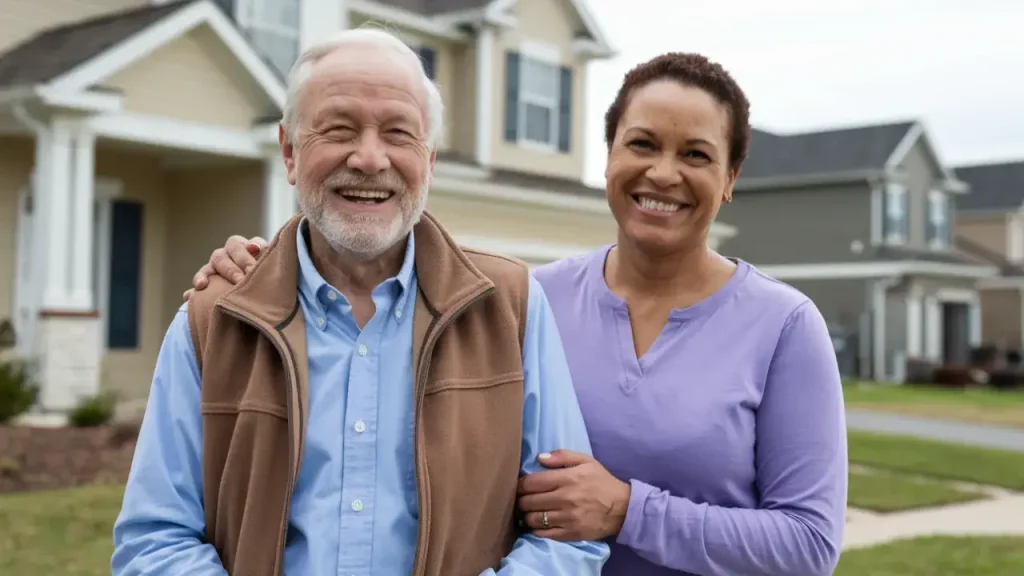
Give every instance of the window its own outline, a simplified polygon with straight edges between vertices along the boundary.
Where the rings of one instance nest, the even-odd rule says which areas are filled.
[[[558,68],[550,64],[528,57],[522,58],[520,93],[520,134],[522,139],[528,142],[554,147],[556,143],[559,93]]]
[[[301,0],[238,0],[238,23],[245,32],[254,46],[282,76],[286,75],[298,57],[299,47],[299,13]]]
[[[143,215],[142,204],[134,201],[113,201],[111,205],[111,226],[109,270],[109,292],[107,308],[107,345],[109,349],[136,349],[139,345],[139,311],[141,296],[141,254]]]
[[[931,247],[936,249],[948,247],[950,242],[950,213],[947,195],[939,190],[930,190],[928,196],[928,209],[927,230],[928,242]]]
[[[509,51],[506,56],[506,82],[504,134],[506,142],[527,145],[565,152],[570,150],[573,121],[572,110],[573,78],[572,68],[554,64],[557,50],[550,57],[544,58]]]
[[[896,183],[888,183],[885,188],[884,235],[886,243],[899,244],[906,242],[907,236],[907,222],[908,202],[906,186]]]
[[[432,48],[424,46],[420,46],[417,51],[422,63],[425,75],[432,81],[436,81],[437,65],[436,51]]]

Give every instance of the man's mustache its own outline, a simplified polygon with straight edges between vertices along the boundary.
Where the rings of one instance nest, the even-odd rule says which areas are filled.
[[[347,170],[332,173],[323,183],[323,187],[327,189],[352,189],[389,190],[399,193],[404,192],[406,188],[405,182],[397,173],[390,171],[378,174],[368,175],[363,173]]]

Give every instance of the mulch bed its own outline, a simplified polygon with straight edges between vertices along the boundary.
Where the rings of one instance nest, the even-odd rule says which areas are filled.
[[[42,428],[23,426],[0,426],[0,493],[65,488],[100,482],[126,482],[138,432],[138,423],[85,428]]]

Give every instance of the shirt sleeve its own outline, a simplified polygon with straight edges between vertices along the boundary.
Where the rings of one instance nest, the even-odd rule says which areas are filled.
[[[559,333],[548,301],[539,283],[531,275],[523,351],[524,393],[521,474],[527,474],[542,471],[536,460],[539,454],[561,449],[593,454],[576,396]],[[609,548],[604,542],[560,542],[528,534],[520,537],[507,557],[503,559],[498,571],[489,569],[480,576],[598,576],[609,555]]]
[[[145,413],[139,435],[121,509],[113,530],[114,550],[111,561],[112,576],[126,576],[188,574],[195,576],[228,576],[214,547],[204,542],[205,521],[202,497],[202,472],[201,468],[202,434],[200,378],[187,317],[187,304],[178,310],[167,332],[159,353]]]
[[[847,490],[847,452],[845,418],[841,383],[834,351],[824,320],[815,306],[807,300],[789,316],[774,353],[756,416],[756,481],[761,500],[759,509],[735,509],[696,503],[634,479],[626,520],[617,541],[635,550],[644,559],[675,570],[706,576],[746,575],[751,576],[831,576],[838,561],[845,521]]]

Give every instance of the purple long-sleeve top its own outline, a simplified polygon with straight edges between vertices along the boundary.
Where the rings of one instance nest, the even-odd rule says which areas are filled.
[[[626,303],[610,291],[602,273],[609,246],[595,252],[544,266],[534,272],[550,301],[560,331],[595,457],[614,475],[631,484],[631,497],[624,526],[610,542],[613,551],[603,573],[610,576],[736,576],[825,576],[833,573],[839,554],[844,526],[847,489],[847,455],[843,396],[834,350],[822,315],[808,297],[739,260],[734,276],[716,294],[690,307],[673,311],[666,327],[649,350],[637,360]]]

